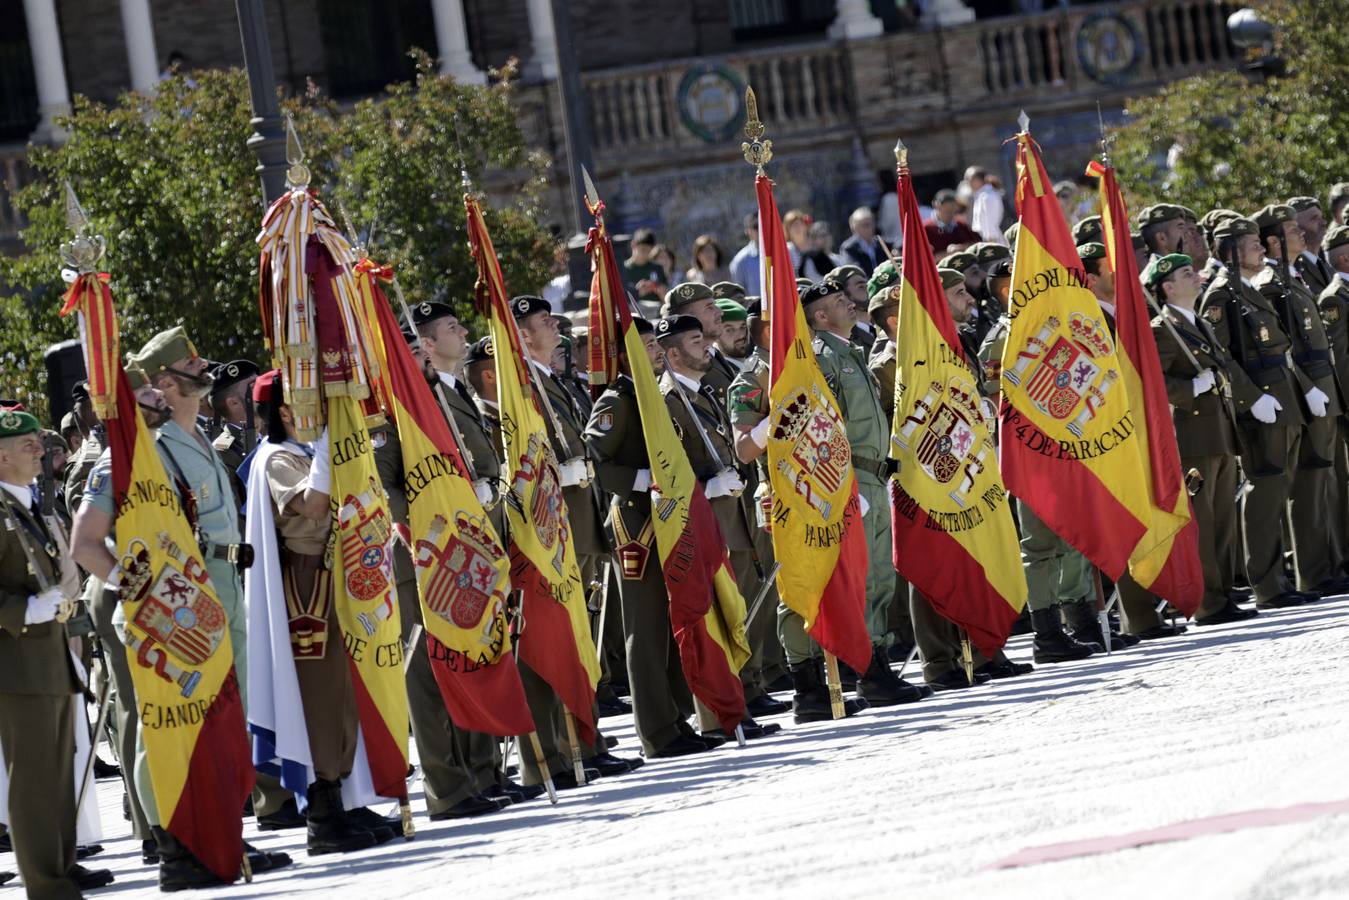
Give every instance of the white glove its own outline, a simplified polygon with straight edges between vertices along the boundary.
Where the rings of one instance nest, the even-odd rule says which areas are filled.
[[[647,468],[637,470],[635,475],[632,489],[632,493],[645,493],[652,485],[651,470]]]
[[[586,473],[584,459],[578,457],[566,461],[559,466],[559,478],[563,487],[569,487],[579,485],[584,481]]]
[[[1212,370],[1208,369],[1204,369],[1198,376],[1192,379],[1193,391],[1194,396],[1197,397],[1211,390],[1215,387],[1216,381]]]
[[[755,444],[762,449],[766,448],[768,436],[768,430],[770,422],[769,418],[765,417],[750,431],[750,435]]]
[[[326,425],[318,439],[310,443],[309,447],[314,455],[312,459],[308,477],[308,487],[318,493],[331,494],[331,458],[329,446],[329,434]]]
[[[864,495],[859,493],[858,496],[861,516],[865,518],[867,516],[870,506]]]
[[[59,606],[64,600],[62,592],[57,588],[50,588],[38,594],[29,596],[24,618],[24,625],[34,625],[49,622],[55,619]]]
[[[744,485],[737,473],[730,469],[719,472],[706,483],[705,494],[709,499],[732,495],[735,491],[743,489]]]
[[[1251,415],[1259,421],[1266,424],[1272,424],[1276,421],[1278,412],[1282,410],[1282,406],[1276,398],[1268,394],[1263,394],[1250,408]]]
[[[104,581],[104,586],[106,590],[116,591],[119,589],[123,574],[123,570],[120,564],[115,564],[107,577]]]
[[[485,506],[490,505],[493,499],[493,489],[489,479],[478,479],[473,482],[474,491],[480,503]]]
[[[1317,387],[1313,386],[1306,394],[1306,400],[1313,416],[1320,418],[1326,415],[1329,397]]]

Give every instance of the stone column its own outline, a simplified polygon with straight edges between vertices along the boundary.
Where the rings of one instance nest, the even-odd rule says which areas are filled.
[[[486,75],[474,65],[469,49],[463,4],[463,0],[431,0],[437,43],[440,53],[440,72],[464,83],[481,85],[486,83]]]
[[[961,0],[929,0],[920,19],[920,24],[925,27],[947,27],[975,21],[975,12],[964,4]]]
[[[126,43],[132,88],[143,93],[152,93],[158,84],[159,68],[150,9],[148,0],[120,0],[120,8]]]
[[[54,123],[54,117],[70,113],[69,92],[65,74],[61,41],[54,0],[23,0],[30,50],[32,56],[39,107],[40,121],[31,139],[38,142],[62,141],[66,135]]]
[[[525,66],[523,74],[530,78],[546,80],[556,80],[559,71],[556,40],[551,0],[527,0],[528,19],[532,41],[532,56]]]
[[[836,0],[837,17],[828,29],[828,36],[832,39],[854,40],[879,36],[883,31],[883,23],[872,13],[868,0]]]

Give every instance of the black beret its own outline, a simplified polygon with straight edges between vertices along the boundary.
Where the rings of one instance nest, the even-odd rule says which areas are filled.
[[[654,325],[647,319],[639,317],[634,317],[633,320],[634,327],[639,335],[644,335],[654,333]]]
[[[1013,258],[1009,256],[997,260],[987,268],[986,272],[987,278],[1008,278],[1012,276]]]
[[[448,304],[435,300],[421,302],[411,307],[412,321],[413,326],[419,327],[441,318],[455,315],[454,311]]]
[[[799,296],[801,305],[804,309],[813,303],[841,292],[841,286],[827,279],[801,288]]]
[[[240,359],[217,365],[211,372],[214,379],[212,395],[222,391],[236,384],[259,375],[261,370],[255,363],[249,360]]]
[[[478,362],[489,361],[494,360],[494,349],[491,336],[487,336],[480,339],[469,346],[466,357],[466,364],[470,364]]]
[[[530,295],[523,295],[512,299],[510,304],[513,317],[518,321],[538,312],[546,312],[551,314],[551,305],[545,300],[539,297]]]
[[[759,297],[746,297],[746,309],[747,317],[757,317],[762,318],[763,314],[763,300]]]
[[[681,314],[675,314],[658,320],[654,326],[654,332],[658,339],[662,340],[683,334],[695,332],[702,333],[702,326],[700,321],[696,316]]]
[[[88,381],[80,381],[73,386],[71,392],[71,400],[75,403],[89,400]]]

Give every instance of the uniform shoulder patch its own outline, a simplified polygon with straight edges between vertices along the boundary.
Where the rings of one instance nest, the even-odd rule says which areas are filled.
[[[217,451],[223,452],[229,449],[233,444],[235,439],[233,432],[227,428],[223,431],[213,440],[212,445]]]
[[[1203,317],[1211,323],[1216,324],[1223,320],[1224,313],[1222,304],[1216,302],[1206,306],[1202,312]]]

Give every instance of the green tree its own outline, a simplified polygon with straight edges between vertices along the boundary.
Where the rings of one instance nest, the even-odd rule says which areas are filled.
[[[0,260],[0,395],[17,397],[40,411],[46,407],[42,352],[52,343],[78,336],[75,322],[57,317],[63,291],[58,247],[71,236],[65,225],[63,181],[73,184],[95,232],[108,241],[103,267],[110,273],[124,351],[133,350],[157,331],[181,321],[202,354],[214,359],[253,358],[265,363],[257,307],[257,233],[263,210],[254,157],[244,144],[250,132],[247,85],[242,71],[202,71],[161,83],[154,96],[127,93],[109,107],[79,97],[64,124],[70,138],[60,147],[33,147],[29,161],[38,177],[15,198],[30,223],[22,234],[27,254]],[[493,173],[492,193],[507,200],[488,216],[509,286],[520,292],[537,290],[546,280],[553,249],[539,203],[545,160],[527,149],[515,120],[509,69],[490,87],[467,86],[436,74],[429,58],[419,53],[415,81],[392,86],[388,95],[342,111],[315,90],[285,101],[285,110],[294,116],[320,195],[338,217],[344,208],[362,231],[375,222],[370,254],[394,265],[410,302],[442,292],[468,315],[475,273],[468,253],[459,173],[462,166],[479,185],[485,172]]]
[[[1269,0],[1253,5],[1275,28],[1273,54],[1287,66],[1283,76],[1269,77],[1230,71],[1213,72],[1178,81],[1157,94],[1128,103],[1129,123],[1115,130],[1113,158],[1133,208],[1165,198],[1202,212],[1220,206],[1248,212],[1295,195],[1325,196],[1329,185],[1349,178],[1349,50],[1349,33],[1338,27],[1349,13],[1349,0]]]

